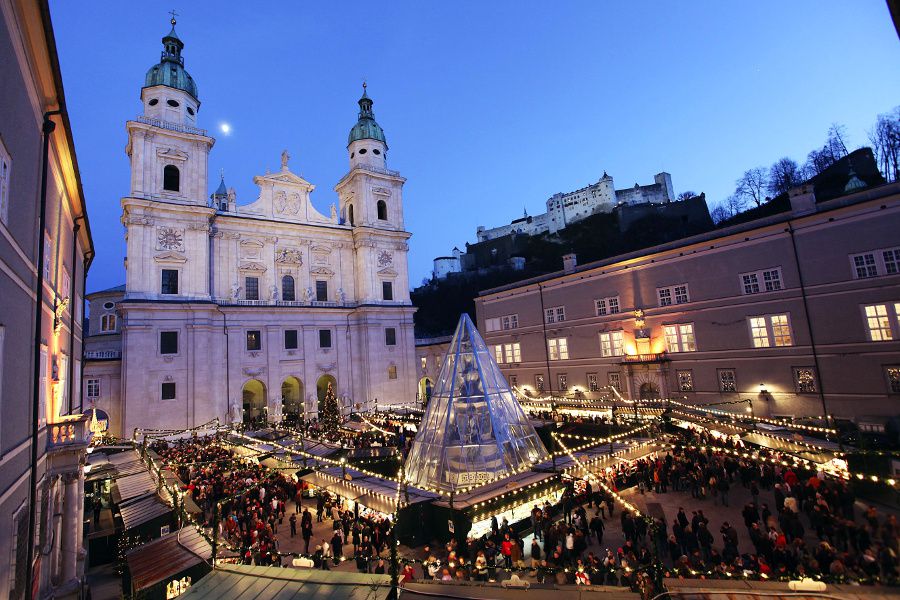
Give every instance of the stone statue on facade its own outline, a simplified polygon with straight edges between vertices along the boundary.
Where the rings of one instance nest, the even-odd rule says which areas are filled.
[[[342,287],[337,289],[337,293],[339,300],[342,304],[346,303],[346,295]]]
[[[337,211],[336,206],[333,202],[331,205],[330,215],[331,213],[331,219],[333,222],[337,222]]]
[[[270,292],[271,300],[276,301],[278,300],[278,289],[276,285],[272,285],[270,288]]]
[[[231,287],[231,299],[234,300],[238,300],[239,298],[240,293],[241,289],[238,284],[239,283],[233,283]]]
[[[283,171],[288,170],[288,163],[290,159],[290,155],[286,149],[281,153],[281,167]]]
[[[305,293],[306,298],[307,302],[312,302],[314,295],[313,297],[313,292],[311,287],[307,287]]]

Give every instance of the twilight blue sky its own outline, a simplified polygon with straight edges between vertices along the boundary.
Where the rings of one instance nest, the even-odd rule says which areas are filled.
[[[346,137],[355,120],[361,81],[367,78],[377,120],[385,130],[390,148],[389,165],[408,178],[404,193],[406,226],[411,233],[410,284],[415,287],[430,271],[432,258],[474,239],[476,225],[497,226],[527,211],[538,214],[551,194],[584,186],[608,171],[619,188],[652,182],[654,172],[670,171],[676,191],[705,191],[712,205],[730,194],[743,170],[789,156],[800,162],[822,141],[831,122],[846,124],[851,147],[863,146],[876,115],[900,104],[900,46],[884,1],[630,2],[569,1],[375,2],[86,1],[52,0],[51,7],[68,103],[97,252],[87,285],[90,291],[124,283],[124,244],[119,201],[128,191],[129,179],[124,122],[140,113],[139,95],[145,73],[158,59],[171,7],[179,12],[177,32],[185,43],[185,66],[199,84],[200,124],[218,138],[209,161],[211,192],[221,168],[243,204],[256,198],[252,176],[278,168],[281,149],[290,149],[292,168],[317,186],[312,202],[324,213],[337,197],[331,188],[347,170]],[[222,121],[232,124],[230,137],[218,132]]]

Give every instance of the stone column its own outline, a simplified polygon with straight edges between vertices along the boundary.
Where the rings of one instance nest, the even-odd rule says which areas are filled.
[[[61,475],[64,487],[64,501],[60,543],[61,563],[61,583],[65,583],[76,577],[78,541],[78,532],[79,498],[78,494],[79,484],[79,474],[75,472],[68,472]]]
[[[77,518],[75,526],[76,536],[75,540],[78,560],[83,560],[85,556],[84,541],[84,509],[85,487],[85,476],[83,467],[79,466],[78,479],[76,488],[77,498]]]

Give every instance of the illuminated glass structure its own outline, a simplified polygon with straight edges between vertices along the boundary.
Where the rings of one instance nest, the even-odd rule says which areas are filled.
[[[406,475],[410,484],[419,488],[457,491],[506,476],[550,457],[512,392],[472,321],[463,313],[450,344],[425,414],[405,465]]]

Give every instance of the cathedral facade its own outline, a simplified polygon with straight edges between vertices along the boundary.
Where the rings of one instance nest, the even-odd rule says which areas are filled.
[[[148,71],[141,95],[143,114],[127,124],[132,189],[121,202],[127,241],[126,284],[122,295],[91,306],[91,335],[88,345],[85,382],[88,398],[108,413],[111,433],[130,437],[135,428],[189,428],[216,418],[229,422],[315,418],[329,389],[336,394],[345,412],[386,404],[411,402],[415,397],[414,311],[409,298],[407,259],[409,233],[404,230],[402,195],[404,178],[386,166],[387,144],[364,88],[357,120],[348,137],[349,172],[334,187],[338,200],[325,215],[310,203],[315,186],[292,171],[288,151],[282,153],[278,170],[253,177],[260,193],[254,202],[240,205],[223,181],[208,199],[208,156],[216,141],[197,125],[199,102],[196,84],[184,68],[183,44],[176,34],[173,30],[163,38],[162,60]],[[104,348],[102,361],[90,361],[92,343]],[[116,336],[119,353],[103,344],[104,335]]]

